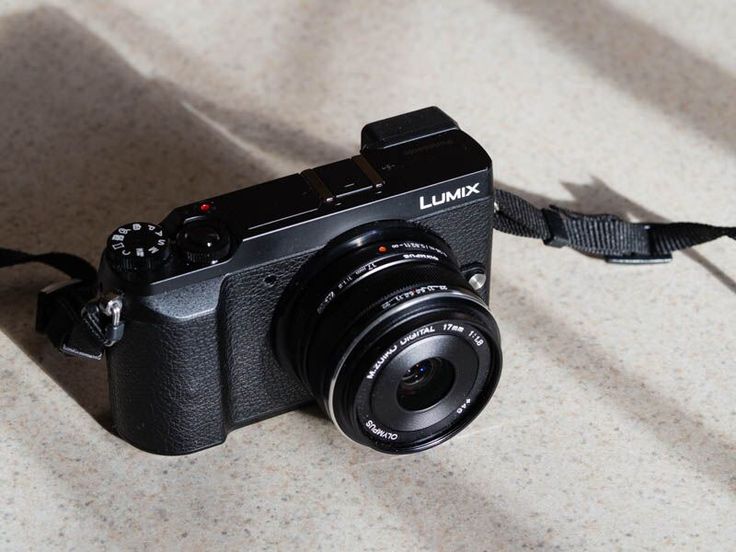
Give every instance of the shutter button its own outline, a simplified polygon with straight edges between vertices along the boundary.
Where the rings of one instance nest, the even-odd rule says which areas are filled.
[[[201,218],[186,222],[177,237],[177,245],[189,262],[195,264],[210,264],[220,261],[228,255],[230,248],[229,234],[223,223],[215,219]]]

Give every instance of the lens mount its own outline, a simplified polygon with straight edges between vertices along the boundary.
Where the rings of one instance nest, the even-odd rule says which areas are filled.
[[[448,439],[462,429],[481,411],[495,390],[501,371],[500,340],[497,327],[486,305],[464,279],[451,249],[438,236],[414,224],[394,221],[362,226],[330,243],[303,266],[280,301],[274,327],[275,350],[279,361],[292,369],[347,438],[387,453],[407,453],[426,449]]]

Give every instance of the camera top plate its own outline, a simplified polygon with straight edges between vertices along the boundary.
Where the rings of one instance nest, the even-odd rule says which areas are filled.
[[[438,108],[432,107],[366,125],[362,132],[361,155],[176,208],[159,224],[173,244],[173,252],[166,263],[152,268],[122,271],[103,254],[100,269],[100,279],[103,289],[117,289],[145,296],[164,292],[292,255],[320,248],[331,239],[355,226],[375,221],[393,219],[412,220],[466,203],[488,198],[492,193],[492,163],[486,151]],[[221,245],[216,255],[192,254],[187,249],[191,244],[179,239],[190,224],[202,225],[211,220],[213,241]],[[222,247],[221,232],[226,232],[229,251],[223,254]]]

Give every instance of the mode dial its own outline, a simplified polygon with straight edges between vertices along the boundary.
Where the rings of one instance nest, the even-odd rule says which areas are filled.
[[[161,227],[152,223],[136,222],[121,226],[108,238],[106,252],[107,258],[113,268],[118,271],[152,270],[164,263],[171,254],[171,246]]]

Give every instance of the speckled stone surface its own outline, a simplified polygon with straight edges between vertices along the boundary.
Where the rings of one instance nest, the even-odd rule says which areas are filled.
[[[159,220],[175,205],[346,156],[356,150],[363,123],[434,103],[441,106],[492,153],[499,184],[544,203],[550,199],[589,212],[612,211],[635,218],[736,222],[736,9],[732,1],[651,0],[392,2],[304,2],[96,1],[40,2],[25,0],[0,3],[0,245],[39,251],[58,248],[96,260],[111,227],[131,219]],[[578,550],[729,550],[736,540],[736,246],[722,239],[681,255],[669,266],[619,267],[522,239],[499,235],[495,240],[492,307],[503,333],[506,367],[492,406],[463,434],[441,447],[411,457],[386,457],[352,445],[314,411],[295,412],[234,432],[223,446],[175,459],[139,452],[110,433],[104,364],[60,358],[32,329],[35,291],[60,277],[50,269],[32,266],[0,270],[0,550],[261,550],[516,550],[528,548]]]

